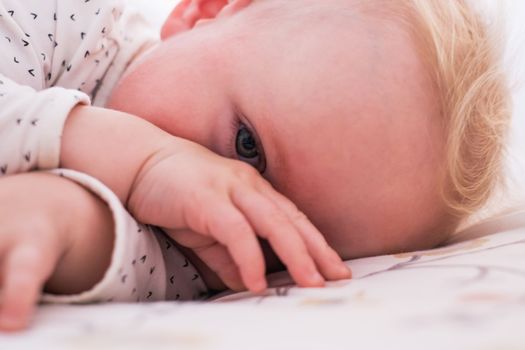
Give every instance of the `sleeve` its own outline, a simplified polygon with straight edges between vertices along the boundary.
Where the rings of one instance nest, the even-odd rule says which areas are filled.
[[[72,108],[79,103],[90,104],[101,87],[116,59],[126,53],[121,53],[124,41],[119,30],[120,18],[125,7],[125,0],[93,0],[78,2],[66,0],[43,1],[39,0],[1,0],[0,5],[0,176],[33,170],[59,167],[60,139],[64,124]]]
[[[27,86],[20,85],[0,74],[0,175],[4,175],[25,172],[35,169],[46,169],[58,167],[60,151],[61,135],[65,121],[71,110],[78,104],[90,104],[89,97],[82,92],[55,87],[39,91]]]
[[[195,300],[206,296],[207,290],[198,272],[166,235],[159,230],[145,225],[138,224],[124,208],[114,193],[97,180],[87,175],[69,170],[60,169],[51,171],[72,180],[87,188],[97,195],[106,202],[112,213],[115,227],[115,242],[110,265],[102,279],[92,289],[76,295],[59,295],[43,294],[42,302],[59,303],[73,303],[78,304],[100,302],[131,302],[169,300]]]
[[[67,89],[54,86],[58,79],[67,73],[68,66],[63,67],[59,60],[73,54],[75,42],[57,37],[57,27],[63,20],[56,1],[43,1],[30,0],[26,1],[2,0],[0,4],[0,156],[0,175],[12,174],[37,169],[55,168],[59,166],[60,138],[64,123],[72,108],[80,103],[90,104],[88,95],[76,89]]]

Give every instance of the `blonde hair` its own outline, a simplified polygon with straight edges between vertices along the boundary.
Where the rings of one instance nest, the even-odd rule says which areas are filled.
[[[503,50],[498,45],[498,32],[492,32],[479,13],[464,0],[398,0],[411,16],[417,38],[422,44],[424,57],[428,62],[440,95],[442,117],[447,137],[446,144],[446,166],[444,183],[442,193],[444,202],[449,212],[458,222],[480,209],[490,198],[501,179],[505,137],[510,123],[510,95],[501,60]]]
[[[470,6],[466,0],[378,0],[360,2],[365,13],[369,12],[380,17],[407,25],[421,51],[421,55],[428,67],[439,94],[441,121],[446,135],[445,146],[445,166],[441,190],[443,202],[451,219],[446,225],[448,231],[454,230],[461,222],[484,206],[491,197],[499,184],[503,184],[503,159],[505,139],[510,123],[511,113],[510,93],[502,64],[503,48],[500,44],[502,38],[497,26],[490,27],[478,11]]]

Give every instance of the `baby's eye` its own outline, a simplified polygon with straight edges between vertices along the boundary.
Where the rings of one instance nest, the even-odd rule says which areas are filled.
[[[239,160],[243,161],[251,165],[256,168],[259,172],[263,173],[265,169],[265,162],[264,155],[258,144],[256,139],[253,134],[246,126],[241,124],[238,129],[236,136],[235,143],[235,149]]]

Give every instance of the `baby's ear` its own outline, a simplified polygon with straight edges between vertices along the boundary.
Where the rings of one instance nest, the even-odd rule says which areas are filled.
[[[207,21],[234,14],[251,3],[253,0],[182,0],[173,10],[163,25],[161,32],[161,38],[164,40],[179,33],[192,29],[197,23]]]

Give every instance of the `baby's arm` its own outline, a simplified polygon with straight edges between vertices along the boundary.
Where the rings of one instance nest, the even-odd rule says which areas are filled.
[[[266,288],[264,259],[257,237],[266,238],[298,284],[306,287],[321,286],[325,279],[349,278],[349,271],[311,223],[288,199],[278,193],[257,172],[253,167],[239,161],[220,157],[200,145],[168,134],[145,121],[133,116],[111,110],[80,106],[73,110],[65,125],[62,141],[61,163],[63,167],[70,168],[95,176],[115,192],[134,217],[141,222],[161,227],[169,232],[178,243],[193,250],[231,288],[242,289],[243,285],[253,291],[260,291]]]
[[[14,330],[23,328],[28,323],[36,302],[40,299],[40,290],[45,287],[41,300],[56,303],[86,303],[106,301],[134,302],[172,299],[191,300],[200,297],[207,291],[198,273],[166,236],[146,226],[140,225],[126,212],[120,202],[110,190],[98,181],[84,174],[62,169],[47,173],[26,173],[0,179],[0,198],[10,199],[0,202],[0,248],[2,299],[0,310],[0,330]]]

